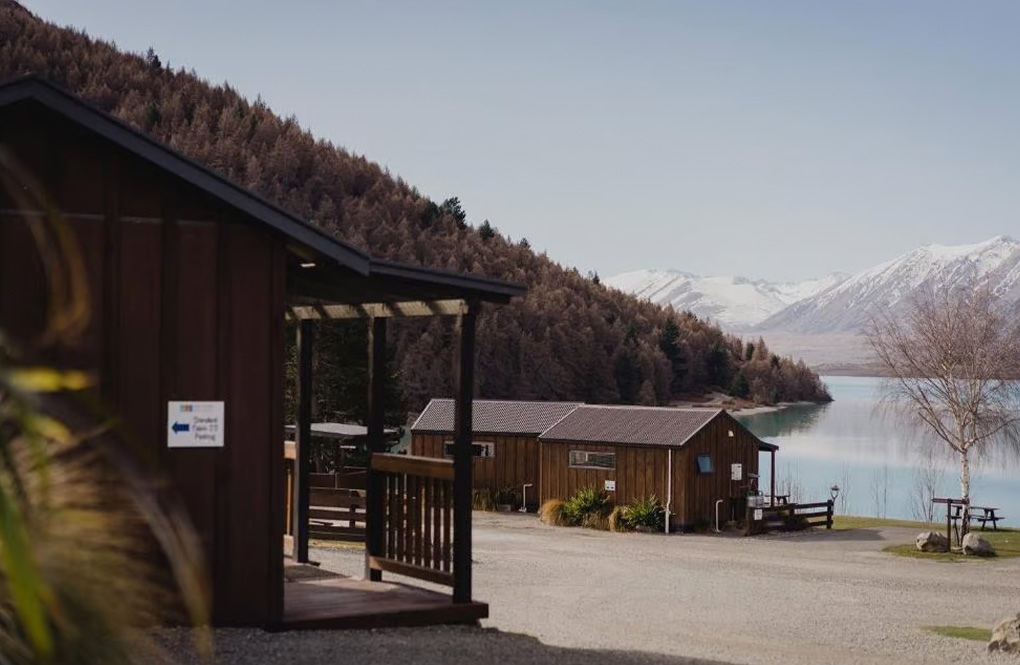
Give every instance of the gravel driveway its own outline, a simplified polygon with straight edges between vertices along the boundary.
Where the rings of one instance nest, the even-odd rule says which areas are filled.
[[[896,557],[880,552],[886,544],[910,542],[916,533],[900,528],[805,533],[793,536],[745,538],[681,535],[619,534],[542,526],[533,515],[474,513],[475,597],[490,603],[491,616],[483,629],[448,627],[378,631],[299,632],[272,634],[251,630],[216,630],[218,665],[294,663],[314,665],[353,662],[359,665],[508,664],[579,665],[733,663],[1018,663],[1020,659],[987,655],[984,643],[940,637],[922,630],[921,625],[985,626],[1020,609],[1020,559],[946,563]],[[312,557],[334,572],[361,577],[364,553],[340,549],[313,549]],[[189,663],[187,634],[168,630],[163,639],[178,662]]]
[[[984,643],[940,637],[920,629],[923,625],[991,626],[1001,618],[1020,611],[1020,559],[949,563],[896,557],[880,552],[886,544],[912,541],[915,531],[897,528],[813,532],[784,537],[732,538],[711,536],[623,534],[548,527],[531,515],[475,513],[475,597],[490,602],[491,616],[483,625],[504,631],[532,635],[551,647],[652,653],[738,663],[887,663],[1016,662],[1000,656],[986,656]],[[336,572],[361,576],[363,556],[354,552],[317,550],[314,556]]]

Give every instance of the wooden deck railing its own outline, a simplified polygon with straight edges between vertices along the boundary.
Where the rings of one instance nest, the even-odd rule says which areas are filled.
[[[800,504],[792,503],[772,506],[754,507],[749,504],[746,510],[745,535],[755,535],[777,530],[796,530],[825,525],[826,529],[831,529],[833,522],[833,500],[823,502]]]
[[[454,587],[453,558],[453,492],[454,466],[451,460],[377,453],[372,456],[371,473],[376,476],[370,485],[370,502],[372,488],[377,488],[381,495],[374,509],[379,520],[369,518],[369,531],[366,543],[369,569],[390,572]]]
[[[335,473],[312,473],[308,474],[309,490],[308,532],[309,538],[319,540],[365,542],[367,505],[366,490],[366,469],[346,467]],[[286,503],[286,512],[284,545],[286,549],[293,547],[293,522],[294,444],[289,441],[285,443]]]

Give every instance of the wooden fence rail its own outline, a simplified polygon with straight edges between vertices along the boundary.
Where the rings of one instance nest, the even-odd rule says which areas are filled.
[[[749,504],[746,509],[745,530],[745,535],[757,535],[776,530],[797,530],[824,525],[826,529],[832,529],[834,501],[830,501],[802,504],[788,504],[772,506],[756,507]]]
[[[379,531],[368,537],[368,561],[370,569],[390,572],[449,586],[454,585],[453,562],[453,489],[454,467],[450,460],[391,454],[373,454],[371,462],[371,473],[380,475],[377,486],[381,488],[381,524],[369,526]]]
[[[335,473],[309,473],[309,488],[308,535],[312,539],[353,542],[366,542],[366,469],[346,467]],[[293,520],[293,442],[285,442],[286,498],[285,547],[292,547]]]

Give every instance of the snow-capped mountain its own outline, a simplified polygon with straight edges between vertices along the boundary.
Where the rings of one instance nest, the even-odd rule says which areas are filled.
[[[856,274],[838,283],[794,303],[764,320],[757,326],[758,330],[805,334],[856,332],[867,320],[869,312],[881,307],[894,313],[904,307],[913,293],[922,288],[967,286],[971,287],[989,285],[1008,307],[1020,307],[1020,242],[1006,236],[998,236],[982,243],[955,246],[927,245],[904,254],[892,260]]]
[[[604,281],[607,285],[659,304],[672,304],[676,309],[690,311],[702,318],[709,318],[729,330],[747,330],[784,309],[789,305],[838,284],[848,276],[842,273],[834,273],[825,277],[801,282],[779,283],[735,277],[706,277],[675,270],[638,270],[620,274]]]

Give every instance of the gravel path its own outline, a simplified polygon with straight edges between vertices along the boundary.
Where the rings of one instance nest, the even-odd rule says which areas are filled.
[[[740,663],[1008,663],[1017,661],[985,654],[984,643],[940,637],[920,629],[923,625],[991,626],[999,619],[1020,610],[1020,559],[946,563],[896,557],[880,552],[886,544],[910,542],[916,533],[903,529],[820,531],[789,537],[745,538],[619,534],[542,526],[534,516],[475,513],[475,597],[492,604],[487,627],[535,636],[551,648],[615,651],[612,657],[633,658],[640,652]],[[344,550],[316,550],[314,555],[330,570],[356,576],[361,574],[363,555]],[[446,662],[537,662],[523,656],[507,659],[454,659]],[[475,634],[496,642],[502,637],[460,631],[456,639]]]
[[[430,628],[366,631],[322,631],[271,633],[247,629],[217,629],[215,665],[448,665],[524,665],[722,665],[707,661],[652,653],[562,648],[544,644],[532,637],[482,628],[454,627],[434,627]],[[162,631],[159,640],[166,652],[148,655],[139,661],[151,665],[209,665],[195,655],[191,638],[185,630]]]

